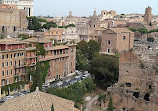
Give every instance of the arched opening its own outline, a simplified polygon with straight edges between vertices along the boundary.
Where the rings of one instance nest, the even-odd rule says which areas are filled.
[[[133,95],[135,98],[139,98],[139,92],[134,92]]]
[[[2,29],[2,33],[5,33],[5,29],[3,25]]]
[[[126,83],[126,87],[131,87],[131,83]]]
[[[146,101],[150,101],[150,98],[149,100],[150,95],[147,93],[144,97],[145,102]]]

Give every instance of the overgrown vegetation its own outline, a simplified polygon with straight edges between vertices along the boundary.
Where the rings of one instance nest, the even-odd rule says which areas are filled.
[[[76,68],[79,70],[83,70],[83,71],[87,70],[92,74],[95,76],[95,81],[100,88],[105,89],[109,86],[117,82],[118,78],[119,69],[118,60],[118,56],[102,55],[99,54],[100,46],[101,45],[97,42],[92,40],[88,42],[82,41],[79,44],[78,42],[77,49],[76,57],[77,63]]]
[[[151,33],[154,32],[158,32],[158,29],[153,29],[149,31],[145,28],[137,28],[139,29],[133,28],[127,28],[130,30],[134,32],[138,31],[139,32],[143,34]]]
[[[100,88],[105,89],[118,81],[119,70],[119,66],[118,59],[116,56],[106,55],[100,55],[96,57],[90,62],[90,73],[94,74],[95,78],[95,80],[97,84]]]
[[[70,24],[64,27],[66,28],[71,27],[75,27],[75,25],[74,24]]]
[[[36,66],[36,70],[32,70],[30,69],[28,73],[28,76],[31,75],[33,79],[33,83],[31,87],[31,91],[30,89],[31,92],[35,91],[37,86],[38,86],[41,91],[42,89],[42,84],[45,83],[45,79],[48,73],[49,63],[49,61],[45,61],[47,62],[38,62]]]
[[[103,95],[99,95],[98,99],[101,103],[101,101],[105,102],[106,96],[104,93]]]
[[[83,97],[85,93],[93,92],[95,89],[95,85],[92,79],[88,78],[84,79],[81,83],[78,82],[74,84],[69,86],[66,88],[59,88],[61,89],[55,88],[51,88],[47,90],[47,94],[48,93],[59,96],[60,97],[71,100],[75,102],[75,107],[78,108],[79,108],[79,104],[82,103],[83,103],[84,99]]]
[[[15,89],[19,89],[21,85],[22,86],[24,87],[25,83],[25,81],[18,81],[20,82],[16,82],[12,84],[6,85],[1,87],[1,91],[2,95],[4,91],[7,92],[9,88],[11,92],[12,91]]]
[[[110,97],[109,103],[106,111],[114,111],[114,109],[112,101],[112,97]]]
[[[149,42],[154,42],[156,40],[152,37],[148,37],[147,40]]]
[[[43,44],[38,43],[36,46],[36,54],[37,56],[42,55],[40,56],[45,56],[46,52],[44,48]]]
[[[36,65],[34,70],[33,68],[33,70],[29,68],[28,71],[29,69],[27,76],[28,74],[28,79],[30,76],[31,75],[33,79],[33,85],[31,87],[31,92],[35,91],[37,86],[38,86],[41,91],[42,89],[42,84],[45,83],[45,79],[48,73],[49,65],[49,61],[39,62],[37,59],[37,63]],[[43,56],[45,56],[46,51],[45,50],[43,44],[37,44],[36,48],[36,52],[37,56],[38,57],[42,55]]]
[[[52,28],[50,27],[57,28],[57,24],[53,22],[48,22],[44,19],[35,17],[36,16],[31,16],[33,17],[27,17],[28,23],[28,28],[29,30],[42,31],[43,28],[48,29]]]

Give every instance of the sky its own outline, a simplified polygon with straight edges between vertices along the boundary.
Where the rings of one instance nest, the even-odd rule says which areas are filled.
[[[158,0],[34,0],[34,15],[37,16],[48,16],[46,15],[55,16],[67,16],[70,10],[73,14],[75,16],[88,16],[93,15],[93,12],[96,8],[97,14],[101,14],[101,10],[114,10],[118,13],[116,14],[122,14],[137,13],[144,14],[145,12],[145,8],[148,6],[152,7],[153,11],[152,9],[154,15],[158,15]]]

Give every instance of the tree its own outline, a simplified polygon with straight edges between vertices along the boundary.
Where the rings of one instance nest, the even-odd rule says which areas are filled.
[[[76,62],[77,60],[76,65],[76,69],[85,71],[86,70],[88,69],[88,60],[87,59],[79,49],[77,49],[76,52]]]
[[[71,27],[75,27],[75,24],[70,24],[66,26],[64,27],[66,28]]]
[[[51,21],[52,22],[45,22],[47,23],[43,25],[43,28],[48,29],[52,28],[50,27],[57,28],[57,24],[55,22]]]
[[[77,44],[77,49],[79,49],[86,58],[88,55],[88,43],[85,41],[83,40]]]
[[[140,28],[136,31],[142,32],[140,33],[144,34],[148,33],[148,30],[145,28]]]
[[[136,32],[138,30],[134,28],[127,28],[130,30],[134,32]]]
[[[54,107],[52,102],[51,111],[54,111]]]
[[[88,57],[87,56],[88,60],[91,60],[96,52],[98,52],[98,54],[101,48],[100,44],[97,42],[93,40],[90,40],[87,45],[88,45],[88,55],[87,53]]]
[[[152,37],[148,37],[147,40],[149,42],[154,42],[156,40]]]
[[[114,111],[114,109],[112,101],[112,97],[110,97],[109,103],[106,111]]]
[[[41,19],[38,18],[34,16],[30,17],[27,17],[28,23],[28,29],[30,30],[41,31],[42,27],[40,21]]]
[[[118,58],[114,56],[106,55],[99,55],[99,56],[94,58],[90,63],[90,67],[89,70],[91,74],[94,74],[95,78],[95,80],[97,84],[100,88],[105,89],[109,86],[115,83],[116,81],[117,83],[119,71]]]

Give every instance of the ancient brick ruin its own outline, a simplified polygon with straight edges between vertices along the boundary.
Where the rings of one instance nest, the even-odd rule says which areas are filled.
[[[115,106],[116,111],[158,111],[158,60],[157,49],[153,50],[148,50],[137,53],[136,52],[138,51],[130,52],[124,52],[120,54],[119,67],[119,79],[118,83],[113,86],[109,87],[107,90],[107,96],[105,104],[106,108],[108,106],[108,102],[111,94],[112,96],[113,102],[114,108]]]

